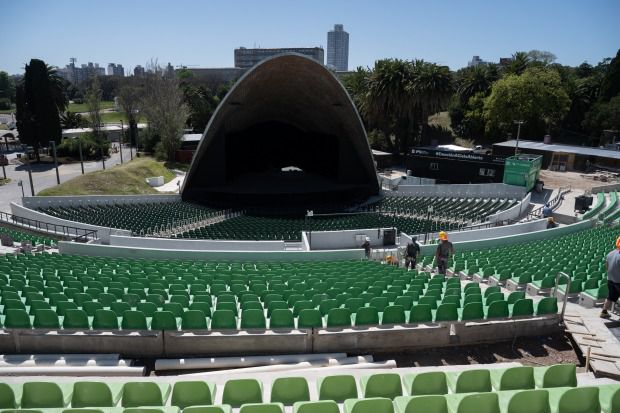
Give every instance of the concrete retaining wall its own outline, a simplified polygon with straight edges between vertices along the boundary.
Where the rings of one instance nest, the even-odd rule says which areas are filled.
[[[232,261],[304,261],[327,260],[360,260],[364,258],[364,251],[359,249],[309,251],[214,251],[192,250],[172,250],[152,248],[145,248],[90,244],[85,244],[62,241],[58,243],[60,253],[90,256],[113,257],[157,259],[213,260]]]
[[[211,251],[285,251],[285,241],[251,241],[229,240],[175,239],[116,236],[110,236],[110,237],[110,245],[114,246],[125,247],[148,248],[178,250]]]
[[[620,190],[620,183],[615,183],[617,184],[612,184],[604,185],[593,187],[591,189],[591,193],[594,194],[600,192],[606,192],[604,193]]]
[[[528,193],[522,200],[512,207],[502,211],[500,211],[495,214],[488,216],[487,219],[490,222],[499,222],[507,220],[515,220],[521,217],[524,211],[526,211],[530,203],[531,199],[531,193]]]
[[[444,197],[482,198],[507,198],[520,199],[524,198],[526,192],[525,188],[501,183],[491,183],[487,184],[450,184],[428,185],[399,185],[398,190],[389,194],[394,195],[409,196]]]
[[[549,239],[591,228],[595,225],[595,220],[587,220],[571,225],[563,226],[552,229],[546,229],[509,236],[491,238],[468,241],[454,242],[455,249],[460,252],[464,251],[473,250],[485,249],[544,239]],[[421,255],[433,255],[438,246],[432,245],[423,245],[421,248]],[[449,233],[450,238],[458,233]]]
[[[84,353],[85,348],[92,354],[115,353],[125,357],[151,358],[222,355],[323,353],[332,351],[358,353],[372,351],[417,349],[476,344],[509,340],[516,336],[533,336],[547,334],[558,329],[559,315],[553,315],[515,320],[496,320],[488,322],[448,322],[436,324],[410,324],[385,326],[283,330],[175,331],[100,331],[0,329],[0,354],[59,354]]]
[[[384,229],[378,229],[373,229],[346,230],[338,231],[305,232],[311,250],[328,250],[351,249],[360,249],[365,237],[370,238],[370,243],[373,248],[383,247],[383,233]]]
[[[100,240],[103,244],[108,244],[110,241],[110,236],[113,235],[130,236],[132,231],[97,226],[63,219],[45,214],[11,202],[11,211],[13,215],[24,218],[61,226],[76,227],[82,229],[95,230]],[[79,236],[83,234],[75,234]]]
[[[64,206],[81,206],[88,205],[111,204],[140,203],[155,203],[181,201],[180,195],[176,194],[155,194],[151,195],[100,195],[78,196],[46,196],[24,197],[22,202],[25,207],[33,209],[40,208]]]
[[[450,241],[455,242],[461,242],[495,238],[504,237],[521,234],[525,234],[546,229],[547,222],[546,218],[524,223],[502,226],[468,231],[452,232],[449,233]]]

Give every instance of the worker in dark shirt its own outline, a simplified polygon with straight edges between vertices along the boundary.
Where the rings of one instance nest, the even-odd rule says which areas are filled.
[[[417,260],[420,254],[420,246],[417,242],[417,237],[413,237],[411,242],[407,246],[406,250],[405,267],[409,269],[415,269],[417,262]]]
[[[370,259],[371,251],[370,238],[368,237],[366,237],[364,242],[362,245],[362,247],[365,251],[365,255],[367,259]]]
[[[448,263],[450,256],[454,254],[453,244],[448,240],[448,236],[446,232],[442,231],[439,234],[440,243],[439,241],[435,255],[435,258],[437,263],[438,269],[438,273],[445,275]]]
[[[608,253],[605,262],[605,267],[607,271],[607,276],[608,296],[605,302],[602,310],[600,314],[600,318],[610,318],[611,316],[608,311],[610,310],[612,305],[617,301],[620,296],[620,237],[618,237],[615,244],[616,249]]]

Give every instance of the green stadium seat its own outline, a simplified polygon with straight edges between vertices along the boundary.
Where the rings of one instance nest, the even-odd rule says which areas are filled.
[[[410,374],[405,374],[403,377],[403,381],[409,395],[413,396],[424,395],[443,395],[448,393],[446,377],[444,372],[438,372],[431,371],[427,372]]]
[[[21,407],[22,409],[39,408],[61,408],[67,406],[71,398],[72,386],[64,384],[62,385],[50,382],[25,382],[22,388]]]
[[[274,309],[269,320],[269,328],[273,329],[276,328],[291,329],[295,327],[295,320],[292,311],[288,309]]]
[[[123,313],[122,320],[121,328],[124,330],[148,330],[147,319],[143,312],[132,310],[128,310]]]
[[[486,309],[486,319],[499,318],[505,318],[509,316],[509,312],[508,305],[506,301],[493,301]]]
[[[173,386],[170,404],[173,406],[177,406],[182,409],[184,409],[190,406],[200,406],[213,404],[215,397],[215,392],[216,388],[214,384],[209,383],[202,381],[176,381]]]
[[[355,326],[372,325],[379,325],[379,314],[377,308],[371,306],[368,307],[363,307],[358,309],[354,316],[354,322]]]
[[[9,309],[5,311],[5,315],[4,326],[7,328],[28,329],[32,328],[30,317],[26,311],[21,309]]]
[[[553,314],[557,314],[558,311],[557,300],[555,297],[545,297],[539,301],[536,310],[536,315]]]
[[[392,401],[386,398],[365,398],[363,399],[349,399],[344,401],[344,413],[394,413],[394,407]]]
[[[334,308],[328,311],[326,323],[327,327],[351,327],[351,313],[349,309],[343,308]]]
[[[304,402],[296,402],[293,406],[293,413],[340,413],[338,405],[335,401],[327,400],[322,401]]]
[[[466,370],[458,372],[447,372],[446,377],[449,388],[454,393],[490,392],[492,389],[489,370],[485,369],[474,369],[472,370]]]
[[[253,403],[262,403],[262,391],[263,391],[261,383],[255,379],[236,379],[232,380],[229,380],[225,383],[223,391],[222,402],[233,407],[239,407],[244,404]]]
[[[266,329],[266,322],[264,314],[262,310],[252,309],[243,310],[241,314],[241,329]]]
[[[460,314],[458,319],[462,321],[475,320],[480,320],[484,319],[484,311],[483,306],[481,302],[470,302],[465,304],[462,309],[458,309]]]
[[[204,312],[200,310],[188,310],[183,313],[182,317],[181,326],[182,330],[205,330],[208,328],[207,324],[207,320]]]
[[[298,319],[298,328],[319,328],[323,327],[323,323],[322,316],[320,310],[314,309],[301,310]]]
[[[292,405],[296,402],[310,401],[310,395],[307,380],[303,377],[281,377],[273,380],[271,391],[271,403],[281,403],[285,405]]]
[[[211,326],[212,329],[236,329],[237,327],[236,313],[230,310],[215,310],[212,315]]]
[[[115,407],[121,397],[122,385],[119,383],[110,383],[87,381],[76,381],[73,386],[73,392],[71,402],[71,406],[74,408],[99,407]]]
[[[175,316],[172,312],[168,311],[156,311],[153,315],[151,322],[151,330],[178,330],[178,325]],[[140,311],[140,313],[145,314]]]
[[[159,406],[164,406],[170,392],[170,384],[166,383],[144,382],[126,382],[123,387],[121,403],[122,407]]]
[[[549,396],[549,402],[551,413],[600,413],[601,409],[599,398],[599,389],[596,387],[589,387],[567,388],[558,387],[556,388],[547,389]]]
[[[502,413],[549,413],[550,409],[549,402],[549,393],[545,390],[520,390],[516,391],[502,391],[498,393],[500,409]]]
[[[409,323],[427,323],[432,322],[433,317],[432,314],[432,306],[427,304],[417,304],[412,307],[410,314]]]
[[[35,314],[33,324],[33,328],[44,329],[59,329],[60,327],[58,316],[54,310],[48,309],[35,310]]]
[[[232,408],[228,405],[219,405],[215,406],[196,406],[188,407],[183,409],[183,413],[232,413]]]
[[[552,366],[538,367],[534,367],[534,377],[537,388],[570,387],[577,387],[576,370],[576,366],[573,364],[557,364]]]
[[[534,372],[533,367],[523,366],[518,367],[513,367],[505,369],[491,369],[490,372],[491,381],[493,388],[497,391],[535,389]]]
[[[87,316],[94,316],[95,311],[104,308],[104,305],[100,302],[94,301],[90,301],[88,302],[84,302],[82,305],[82,310],[86,312]]]
[[[131,307],[128,303],[124,302],[114,302],[110,304],[110,310],[114,311],[118,317],[122,317],[125,312],[126,311],[130,311]]]
[[[459,318],[456,304],[449,304],[440,304],[437,309],[435,315],[435,322],[448,321],[455,321]]]
[[[317,378],[317,387],[319,400],[332,400],[336,402],[342,402],[347,399],[356,399],[358,395],[357,387],[355,379],[352,375],[334,375]]]
[[[449,413],[447,402],[445,397],[441,395],[423,395],[419,396],[399,396],[394,399],[394,403],[397,412],[402,413]]]
[[[610,384],[608,385],[602,385],[598,386],[599,390],[599,400],[602,412],[605,413],[614,413],[620,411],[620,384]]]
[[[0,383],[0,409],[14,409],[18,408],[18,403],[21,399],[21,393],[15,394],[15,389],[6,383]]]
[[[92,324],[93,329],[118,330],[119,328],[119,322],[116,313],[111,310],[96,310],[94,316]]]
[[[157,312],[158,311],[158,307],[154,303],[148,302],[141,302],[137,304],[136,309],[138,311],[140,311],[145,314],[146,317],[153,317],[156,311]]]
[[[372,398],[376,397],[392,399],[402,395],[402,387],[400,375],[393,373],[380,373],[361,377],[360,381],[362,393],[365,398]]]
[[[88,316],[86,312],[82,310],[78,309],[68,309],[65,314],[63,321],[63,329],[81,329],[86,330],[90,329],[90,326]]]
[[[519,299],[514,302],[514,304],[509,304],[510,308],[511,306],[510,313],[510,317],[520,317],[531,316],[534,314],[533,301],[532,299]]]
[[[500,413],[498,394],[496,393],[486,392],[488,393],[460,394],[452,395],[447,398],[448,404],[450,411],[457,413]]]
[[[251,404],[245,404],[240,407],[239,413],[284,413],[284,406],[280,403],[273,403],[255,404],[249,403]]]
[[[381,324],[402,324],[406,323],[406,318],[404,309],[402,305],[391,305],[384,308],[381,319]]]

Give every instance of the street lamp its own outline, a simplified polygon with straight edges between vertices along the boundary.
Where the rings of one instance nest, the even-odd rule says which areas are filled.
[[[79,153],[80,158],[81,170],[82,176],[84,173],[83,154],[82,151],[82,141],[80,136],[78,136],[77,139],[78,139]]]
[[[52,146],[54,160],[56,173],[57,183],[58,184],[60,184],[59,171],[57,156],[56,144],[55,141],[50,141],[51,148]]]
[[[24,151],[26,158],[28,171],[30,187],[31,189],[31,195],[34,197],[35,194],[33,185],[32,172],[31,165],[29,157],[28,149],[27,145],[22,145],[22,150]]]
[[[519,142],[521,125],[526,122],[522,120],[514,120],[513,123],[518,125],[518,129],[517,133],[515,149],[515,156],[519,155],[518,154],[518,148]]]
[[[124,127],[124,123],[122,119],[120,120],[121,124],[121,129],[119,146],[120,156],[120,161],[122,165],[123,163],[123,143]]]

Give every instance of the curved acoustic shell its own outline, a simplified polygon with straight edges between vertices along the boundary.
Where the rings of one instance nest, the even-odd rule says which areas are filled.
[[[303,202],[320,197],[325,200],[356,198],[377,194],[379,190],[373,159],[362,122],[345,89],[330,71],[313,60],[297,54],[286,54],[267,59],[248,71],[234,86],[219,105],[206,128],[196,152],[182,189],[182,199],[203,202],[229,201],[243,204],[262,203]]]

